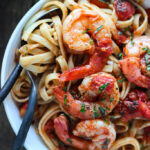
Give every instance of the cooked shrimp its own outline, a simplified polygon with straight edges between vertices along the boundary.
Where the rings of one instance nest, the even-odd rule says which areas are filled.
[[[58,87],[54,88],[53,92],[57,99],[62,105],[68,113],[69,113],[73,116],[82,119],[87,119],[100,118],[100,117],[104,118],[104,116],[110,113],[114,108],[117,104],[119,100],[119,91],[118,86],[116,80],[113,76],[106,73],[97,73],[85,78],[82,83],[79,87],[79,92],[80,90],[81,94],[80,100],[76,99],[68,92],[62,91],[64,90],[60,87]]]
[[[90,120],[82,121],[77,124],[75,128],[72,132],[73,133],[72,135],[69,131],[69,127],[67,118],[63,115],[61,115],[55,119],[54,122],[54,126],[56,134],[59,138],[62,141],[66,144],[72,147],[83,150],[100,150],[104,149],[109,150],[111,147],[116,138],[116,132],[113,124],[111,123],[108,124],[101,120]],[[91,140],[86,140],[87,138]]]
[[[123,60],[120,61],[121,67],[123,71],[123,72],[128,80],[133,83],[141,87],[145,88],[149,88],[150,86],[150,65],[149,67],[150,61],[150,37],[146,36],[142,36],[136,38],[132,41],[128,43],[124,49],[124,55]]]
[[[104,19],[101,14],[97,14],[97,13],[90,10],[78,9],[73,10],[64,22],[63,27],[63,34],[64,42],[68,48],[69,52],[75,54],[86,54],[84,53],[90,54],[90,59],[87,65],[79,67],[74,68],[71,70],[64,72],[60,77],[60,81],[66,81],[73,80],[86,77],[87,76],[100,71],[102,70],[108,59],[108,57],[112,52],[112,47],[111,32]]]

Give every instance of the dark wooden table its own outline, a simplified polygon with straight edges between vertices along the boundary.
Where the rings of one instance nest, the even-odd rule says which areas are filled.
[[[12,32],[19,21],[22,17],[37,0],[4,0],[0,2],[0,64],[2,63],[3,55],[8,41],[10,37]],[[3,106],[0,106],[0,150],[11,150],[12,145],[15,138],[15,136],[11,128],[5,113],[4,110]]]

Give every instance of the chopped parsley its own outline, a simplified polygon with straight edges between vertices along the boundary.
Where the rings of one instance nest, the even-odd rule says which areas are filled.
[[[105,100],[106,99],[101,99],[101,102],[104,102]]]
[[[145,50],[148,55],[150,55],[150,49],[147,47],[141,49],[144,50]]]
[[[123,58],[123,53],[119,53],[117,58],[120,60]]]
[[[94,45],[94,40],[92,38],[90,42],[91,42],[91,45]]]
[[[99,115],[98,116],[98,112],[95,106],[94,108],[94,116],[96,119]]]
[[[67,139],[67,141],[71,144],[72,144],[72,140],[71,139]]]
[[[67,95],[65,95],[64,99],[64,103],[66,107],[67,105]]]
[[[102,149],[108,149],[108,145],[110,141],[111,140],[107,139],[104,141],[104,143],[102,147]]]
[[[90,29],[89,28],[87,29],[81,33],[83,33],[83,34],[88,32]]]
[[[82,104],[81,109],[81,111],[80,109],[81,113],[84,113],[86,111],[85,108],[85,104]]]
[[[147,56],[145,56],[146,65],[147,67],[147,71],[150,71],[150,63],[148,59],[150,58]]]
[[[109,4],[110,2],[110,0],[98,0],[98,1]]]
[[[117,81],[118,83],[122,82],[127,81],[127,80],[124,76],[123,79]]]
[[[131,44],[134,45],[136,43],[133,41],[134,35],[134,34],[131,34]]]
[[[113,102],[114,100],[114,98],[112,98],[111,97],[110,102]]]
[[[63,87],[63,89],[62,87],[63,91],[67,92],[67,87]]]
[[[99,89],[99,94],[101,94],[102,90],[106,89],[109,84],[110,83],[106,83],[102,85]]]
[[[144,144],[143,143],[140,147],[142,150],[144,148]]]
[[[65,144],[61,141],[59,141],[59,143],[61,147],[65,147]]]
[[[78,97],[82,96],[81,95],[80,91],[79,93],[78,91]]]
[[[98,27],[94,33],[97,34],[103,27],[103,25],[99,26],[101,27]]]
[[[122,31],[127,32],[129,30],[129,26],[123,29],[125,30]]]
[[[120,35],[124,34],[120,31],[117,33]]]
[[[100,112],[103,119],[104,119],[106,109],[102,107],[99,107]]]

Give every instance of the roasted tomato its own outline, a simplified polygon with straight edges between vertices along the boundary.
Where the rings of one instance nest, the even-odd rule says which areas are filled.
[[[120,21],[121,20],[126,20],[130,18],[135,12],[135,8],[134,7],[129,1],[125,0],[114,0],[114,5],[117,15]]]
[[[148,102],[147,103],[148,98],[145,92],[144,92],[140,90],[132,90],[124,100],[120,101],[120,102],[117,107],[117,111],[121,114],[122,118],[124,121],[128,121],[135,118],[136,117],[144,117],[150,119],[150,111],[149,107]]]
[[[90,0],[91,3],[96,5],[97,6],[101,8],[108,8],[108,6],[107,2],[109,2],[109,0]]]

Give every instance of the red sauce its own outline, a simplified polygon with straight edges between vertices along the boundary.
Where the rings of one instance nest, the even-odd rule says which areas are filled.
[[[91,83],[91,87],[89,87],[95,91],[99,90],[99,88],[105,85],[105,87],[101,90],[101,94],[107,93],[111,93],[113,89],[115,80],[113,79],[115,78],[111,78],[106,76],[100,76],[93,78]]]
[[[27,102],[23,104],[20,109],[20,115],[22,118],[25,114],[27,109],[28,103],[29,102]]]
[[[150,9],[146,9],[146,10],[148,17],[149,23],[150,21]]]
[[[48,120],[44,127],[44,129],[48,136],[51,137],[52,135],[53,130],[54,132],[54,124],[52,120],[50,120],[52,119]]]
[[[90,0],[90,3],[94,4],[99,7],[102,8],[108,8],[108,4],[105,2],[98,0]]]
[[[123,43],[127,40],[127,36],[125,34],[118,30],[118,39],[116,40],[117,44],[119,44]]]

